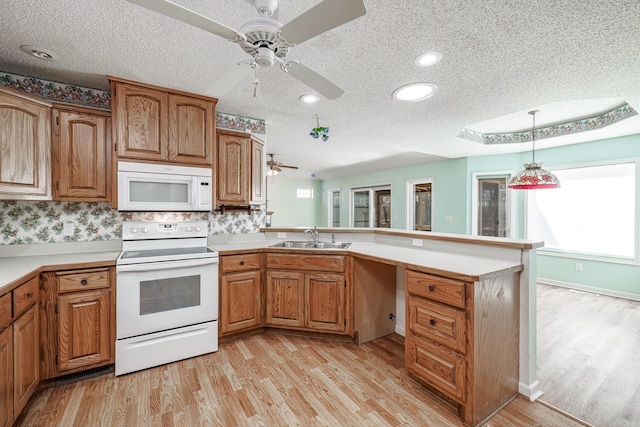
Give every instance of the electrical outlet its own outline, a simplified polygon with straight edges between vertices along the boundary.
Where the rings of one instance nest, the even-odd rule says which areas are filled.
[[[445,216],[445,222],[453,222],[453,217],[451,216]]]
[[[75,231],[75,227],[73,222],[65,222],[64,225],[63,231],[63,235],[64,237],[73,236]]]
[[[286,239],[286,232],[278,232],[277,234],[277,238],[284,239]]]
[[[578,271],[583,271],[583,265],[580,263],[576,263],[575,266],[575,270]]]
[[[413,246],[417,246],[422,247],[423,245],[423,240],[421,239],[412,239],[412,244]]]

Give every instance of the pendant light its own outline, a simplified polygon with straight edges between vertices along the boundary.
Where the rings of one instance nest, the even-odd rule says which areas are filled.
[[[532,136],[533,145],[532,152],[532,163],[524,164],[525,170],[513,176],[509,183],[508,188],[519,190],[545,189],[560,188],[560,183],[557,177],[552,173],[546,170],[542,169],[543,164],[542,162],[538,163],[535,162],[535,115],[540,111],[536,110],[527,112],[533,117]]]

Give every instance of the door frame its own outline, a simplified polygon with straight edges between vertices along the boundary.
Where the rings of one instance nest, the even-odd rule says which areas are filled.
[[[406,220],[405,229],[409,230],[413,230],[413,226],[415,221],[415,211],[414,207],[415,202],[414,200],[415,188],[417,184],[423,184],[427,183],[431,184],[431,208],[432,232],[433,230],[433,223],[434,199],[434,185],[435,179],[432,175],[431,177],[406,179],[405,181],[406,191],[405,197],[406,203],[405,209],[406,213]]]
[[[479,196],[478,187],[480,179],[491,178],[506,178],[507,184],[516,172],[513,170],[504,170],[502,171],[498,171],[472,172],[471,198],[471,235],[479,235],[478,224],[478,206]],[[513,238],[515,234],[516,224],[515,205],[512,191],[506,190],[506,202],[508,206],[507,213],[509,220],[509,230],[506,238]]]

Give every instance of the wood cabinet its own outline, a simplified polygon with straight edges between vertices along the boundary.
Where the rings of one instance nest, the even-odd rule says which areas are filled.
[[[224,255],[220,257],[220,310],[219,323],[221,336],[234,332],[250,330],[263,326],[262,308],[263,304],[262,300],[263,296],[261,281],[262,253],[249,253],[248,254]]]
[[[251,144],[251,140],[249,134],[224,129],[217,129],[217,154],[216,181],[217,185],[216,200],[216,205],[248,205],[250,201],[251,169],[251,158],[250,154]]]
[[[53,185],[53,200],[74,201],[109,201],[111,185],[111,155],[110,146],[111,124],[110,113],[76,108],[70,111],[61,106],[55,105],[53,112],[52,137]]]
[[[351,325],[350,314],[350,288],[346,273],[349,258],[340,255],[277,254],[268,253],[266,261],[267,272],[266,289],[267,302],[266,313],[266,324],[270,326],[286,327],[316,331],[350,334]]]
[[[13,90],[0,87],[0,151],[2,160],[0,164],[0,199],[19,200],[51,200],[52,195],[51,188],[51,104],[30,97]]]
[[[265,169],[266,161],[264,151],[264,143],[252,135],[251,140],[251,191],[250,204],[266,204],[266,176]]]
[[[40,328],[45,336],[41,341],[41,347],[45,349],[41,363],[43,374],[45,379],[109,364],[114,362],[115,329],[115,308],[113,284],[115,273],[113,267],[70,270],[42,273],[42,290],[41,307],[43,314]]]
[[[39,372],[39,350],[38,303],[38,276],[26,281],[11,292],[0,297],[0,427],[11,426],[32,395],[40,379]]]
[[[113,127],[115,150],[119,158],[200,166],[211,166],[213,162],[213,155],[215,128],[215,113],[216,99],[171,90],[110,77],[113,102]]]
[[[519,295],[517,274],[511,273],[476,282],[466,282],[409,270],[406,274],[406,312],[405,353],[407,370],[424,383],[438,391],[458,404],[460,417],[466,426],[475,426],[501,407],[507,404],[518,392],[518,333]]]

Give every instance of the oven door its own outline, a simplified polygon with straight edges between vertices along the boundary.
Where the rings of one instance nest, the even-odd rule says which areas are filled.
[[[117,338],[121,339],[216,320],[218,316],[218,257],[197,259],[122,265],[116,267],[117,278],[116,285]]]

